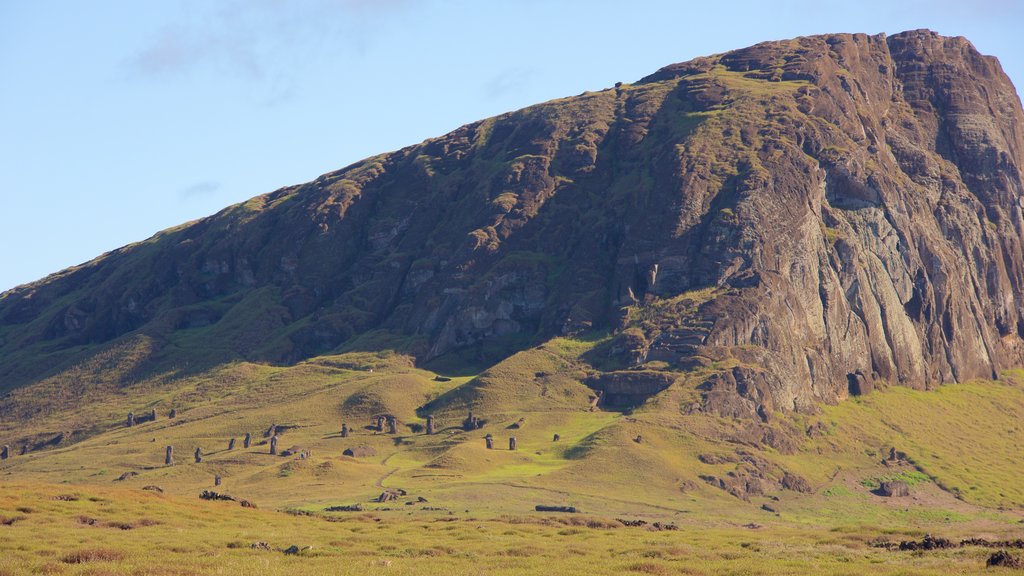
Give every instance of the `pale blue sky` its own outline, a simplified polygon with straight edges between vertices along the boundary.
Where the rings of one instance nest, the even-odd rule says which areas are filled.
[[[828,32],[892,33],[921,27],[970,38],[982,52],[998,56],[1018,87],[1024,83],[1024,0],[853,1],[767,0],[732,2],[557,0],[458,1],[400,0],[90,0],[0,0],[0,291],[31,280],[280,186],[303,182],[368,156],[422,141],[472,121],[542,101],[635,80],[667,64],[768,40]]]

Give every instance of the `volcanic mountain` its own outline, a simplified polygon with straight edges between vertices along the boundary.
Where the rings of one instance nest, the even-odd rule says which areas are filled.
[[[769,422],[775,413],[808,412],[890,383],[921,389],[991,377],[1024,363],[1024,114],[1017,94],[995,58],[982,55],[966,40],[920,30],[891,35],[834,34],[771,42],[666,67],[637,82],[541,104],[460,127],[451,133],[253,199],[0,295],[0,411],[10,421],[50,412],[99,388],[123,391],[157,376],[167,382],[238,362],[284,366],[342,353],[396,351],[418,367],[489,366],[557,338],[593,342],[569,378],[596,391],[598,407],[631,410],[677,386],[696,391],[678,410]],[[476,379],[456,394],[471,408],[484,380]],[[538,369],[515,376],[539,382],[553,375]]]

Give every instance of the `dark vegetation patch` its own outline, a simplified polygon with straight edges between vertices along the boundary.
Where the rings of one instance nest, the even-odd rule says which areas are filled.
[[[62,562],[69,564],[82,564],[92,562],[116,562],[124,559],[125,554],[118,550],[106,548],[92,548],[90,549],[84,549],[68,553],[61,558]]]

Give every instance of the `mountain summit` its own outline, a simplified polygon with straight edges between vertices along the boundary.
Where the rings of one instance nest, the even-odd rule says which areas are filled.
[[[835,34],[774,42],[666,67],[636,83],[553,101],[471,124],[447,134],[239,204],[0,296],[0,380],[7,391],[84,366],[119,365],[124,382],[162,371],[186,371],[241,360],[286,364],[344,350],[400,349],[421,364],[452,359],[488,364],[556,337],[610,334],[587,357],[591,369],[580,379],[603,394],[606,405],[635,406],[686,377],[701,393],[683,409],[766,421],[778,411],[809,411],[887,382],[918,388],[993,376],[1003,369],[1024,364],[1024,179],[1024,116],[1017,94],[995,58],[981,55],[968,41],[920,30],[891,35]]]

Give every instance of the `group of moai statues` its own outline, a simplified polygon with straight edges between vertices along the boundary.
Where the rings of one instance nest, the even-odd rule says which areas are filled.
[[[388,434],[398,434],[398,423],[397,418],[391,415],[377,415],[370,428],[378,432],[384,432],[386,428]],[[426,435],[434,435],[436,431],[434,417],[431,415],[426,416]],[[343,423],[340,435],[343,438],[347,438],[352,431],[347,425],[347,423]]]
[[[387,434],[397,434],[398,421],[393,415],[380,415],[375,418],[375,422],[372,428],[379,432],[384,432],[386,426]],[[269,437],[269,454],[278,455],[279,430],[277,424],[272,424],[264,433],[264,437]],[[463,428],[467,430],[475,430],[483,427],[484,422],[470,411],[467,417],[463,422]],[[432,435],[436,433],[435,418],[429,414],[426,418],[426,435]],[[174,465],[173,452],[173,446],[166,446],[165,465],[170,466]],[[488,433],[485,437],[486,449],[494,449],[494,437]],[[351,430],[346,423],[342,423],[340,436],[344,438],[349,437]],[[252,441],[252,434],[247,432],[243,439],[243,448],[250,448]],[[201,448],[196,448],[193,459],[197,463],[201,463],[203,455]],[[509,450],[513,451],[517,450],[517,440],[514,436],[509,438]],[[9,455],[9,447],[4,445],[0,451],[0,459],[6,459]],[[227,450],[234,450],[236,446],[236,438],[231,438],[228,443]],[[133,426],[136,422],[133,413],[128,414],[128,426]],[[176,417],[176,410],[172,409],[169,415],[170,419]],[[150,415],[151,421],[157,417],[154,409]],[[556,433],[552,439],[556,442],[560,440],[560,436]],[[308,456],[309,452],[303,451],[299,456],[304,458]]]
[[[5,460],[11,457],[11,450],[9,445],[3,445],[0,449],[0,461]],[[27,454],[29,450],[28,444],[22,444],[18,452],[19,455],[23,456]]]
[[[270,441],[270,454],[277,455],[277,446],[278,440],[276,423],[269,428],[267,432],[272,434]],[[174,466],[173,446],[166,446],[165,451],[165,466]],[[194,459],[195,463],[202,463],[203,455],[202,448],[196,447],[194,454]],[[250,448],[252,441],[252,434],[247,432],[243,438],[243,447],[246,449]],[[234,450],[236,446],[236,438],[231,438],[228,443],[227,450],[230,451]],[[128,425],[131,426],[135,423],[133,416],[130,412],[128,418]],[[176,410],[172,409],[169,416],[171,419],[176,417]],[[6,458],[7,448],[5,445],[2,458]],[[217,476],[217,485],[219,485],[220,476]],[[155,411],[150,416],[155,419]],[[304,451],[303,455],[307,455]]]
[[[126,419],[126,427],[132,427],[143,422],[152,422],[156,421],[158,417],[156,409],[152,409],[149,413],[148,417],[142,416],[137,417],[133,412],[129,412]],[[173,420],[177,415],[176,409],[172,408],[169,412],[168,417]]]
[[[470,411],[467,417],[463,422],[463,426],[464,430],[469,431],[480,429],[484,426],[484,421],[476,416]]]
[[[494,439],[491,434],[487,434],[484,438],[485,442],[486,449],[494,449]],[[509,450],[513,451],[517,450],[517,440],[514,436],[509,438]]]

